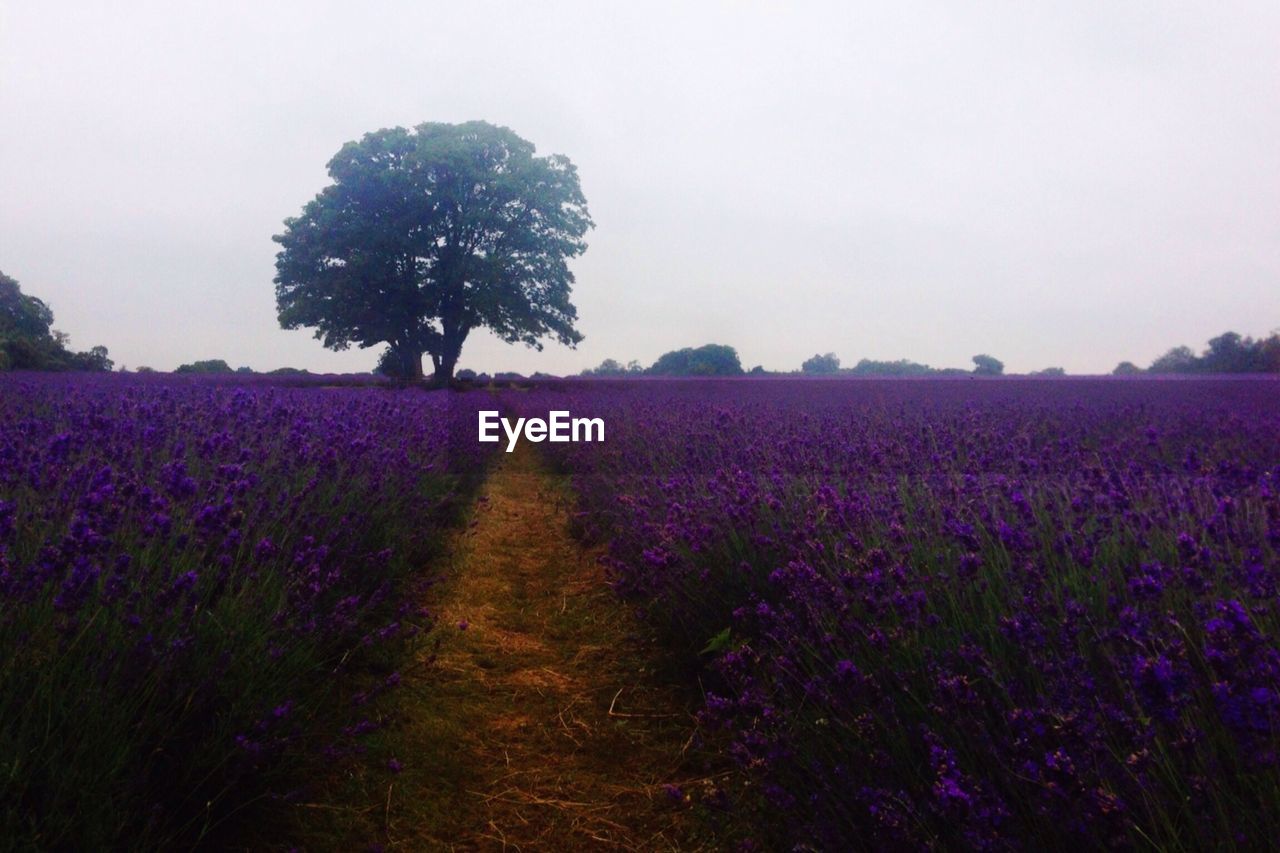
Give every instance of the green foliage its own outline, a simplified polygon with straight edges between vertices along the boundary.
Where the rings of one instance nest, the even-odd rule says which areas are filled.
[[[52,311],[42,300],[22,293],[18,281],[0,271],[0,369],[61,371],[65,370],[110,371],[114,365],[105,346],[96,346],[86,353],[73,352],[67,348],[67,335],[51,328],[54,319]]]
[[[91,348],[87,353],[72,353],[70,359],[72,369],[109,372],[114,368],[114,361],[108,357],[108,351],[106,347],[99,345]]]
[[[1269,337],[1258,340],[1229,331],[1209,340],[1207,349],[1198,357],[1188,346],[1175,347],[1154,361],[1148,370],[1152,373],[1280,373],[1280,332],[1273,332]]]
[[[801,369],[803,373],[817,375],[830,375],[838,373],[840,368],[840,359],[833,353],[828,352],[824,355],[816,354],[802,363]]]
[[[507,129],[479,121],[460,124],[424,123],[412,129],[386,128],[345,145],[327,165],[332,182],[273,238],[283,247],[277,256],[276,296],[280,323],[285,329],[312,327],[325,346],[337,350],[387,344],[393,354],[382,358],[392,375],[422,376],[421,355],[430,354],[437,379],[450,379],[467,335],[476,328],[486,328],[505,341],[541,349],[545,337],[573,347],[583,338],[574,327],[576,310],[569,300],[574,277],[567,262],[585,251],[584,235],[592,225],[574,165],[563,155],[536,157],[534,145]]]
[[[1065,369],[1060,367],[1051,367],[1036,371],[1032,371],[1028,376],[1047,377],[1059,377],[1067,375]]]
[[[989,355],[983,354],[973,356],[972,360],[975,366],[973,373],[980,376],[998,376],[1003,374],[1004,366],[1003,362]]]
[[[0,271],[0,338],[12,340],[17,338],[38,339],[50,337],[53,319],[52,311],[44,302],[33,296],[22,294],[19,282]]]
[[[1119,376],[1138,375],[1144,371],[1132,362],[1128,361],[1121,361],[1112,372],[1112,375]]]
[[[728,376],[741,375],[743,370],[736,350],[731,346],[715,344],[709,344],[696,348],[686,348],[665,353],[647,370],[648,374],[668,376]]]
[[[1184,373],[1199,372],[1198,360],[1191,348],[1184,346],[1179,346],[1170,350],[1152,363],[1149,368],[1149,372],[1156,373]]]
[[[918,376],[929,375],[939,372],[929,366],[904,359],[893,361],[876,361],[868,359],[863,359],[848,372],[854,375],[897,376]]]
[[[732,641],[731,632],[731,628],[726,627],[710,639],[701,650],[701,654],[716,654],[730,648]]]
[[[179,373],[204,374],[230,374],[234,372],[227,362],[221,359],[208,359],[180,365],[174,372]]]
[[[374,374],[396,379],[413,379],[421,376],[421,353],[415,354],[407,350],[389,346],[380,355],[378,361],[373,370]]]
[[[624,365],[612,358],[605,358],[598,367],[582,370],[581,376],[598,376],[602,377],[634,375],[642,374],[644,370],[638,361],[633,360]]]

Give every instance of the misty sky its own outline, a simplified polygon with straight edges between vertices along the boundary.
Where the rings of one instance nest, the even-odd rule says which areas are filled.
[[[377,349],[329,353],[306,331],[282,332],[275,318],[273,234],[328,182],[325,165],[342,144],[378,127],[487,119],[575,162],[596,227],[574,268],[583,344],[575,351],[550,343],[542,354],[474,333],[463,351],[460,367],[572,373],[609,357],[648,363],[665,350],[715,341],[737,346],[745,366],[792,369],[814,352],[963,366],[984,350],[1019,372],[1058,364],[1074,372],[1107,372],[1122,358],[1146,364],[1175,343],[1201,347],[1226,328],[1258,336],[1280,326],[1280,10],[1275,2],[848,3],[353,2],[0,2],[0,269],[51,304],[74,349],[105,343],[118,364],[169,369],[186,360],[220,357],[234,365],[359,372],[374,366]]]

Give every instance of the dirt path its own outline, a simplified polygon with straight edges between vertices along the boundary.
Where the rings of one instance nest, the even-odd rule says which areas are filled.
[[[704,846],[692,833],[695,822],[668,785],[698,785],[685,760],[694,725],[681,694],[655,675],[653,646],[638,635],[637,622],[606,586],[595,554],[584,550],[568,533],[569,495],[526,442],[514,454],[502,454],[478,502],[474,518],[455,550],[450,580],[442,587],[438,610],[443,640],[434,664],[411,678],[403,723],[393,735],[407,768],[388,789],[383,835],[391,848],[473,850],[692,849]]]

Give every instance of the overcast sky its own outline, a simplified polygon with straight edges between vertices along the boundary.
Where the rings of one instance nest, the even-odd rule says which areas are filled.
[[[1269,2],[930,3],[588,2],[76,2],[0,0],[0,268],[50,304],[76,349],[104,343],[118,363],[170,369],[182,361],[217,357],[259,369],[368,370],[378,351],[328,352],[306,331],[280,331],[274,310],[274,233],[328,182],[325,165],[342,144],[378,127],[486,119],[574,161],[596,226],[574,268],[583,344],[575,351],[551,343],[541,354],[473,333],[460,362],[474,369],[573,372],[609,357],[648,363],[668,349],[717,341],[737,346],[744,364],[791,370],[815,351],[966,367],[972,354],[990,351],[1017,372],[1059,364],[1072,372],[1107,372],[1122,358],[1145,364],[1176,343],[1196,347],[1227,328],[1258,336],[1280,326],[1280,7]]]

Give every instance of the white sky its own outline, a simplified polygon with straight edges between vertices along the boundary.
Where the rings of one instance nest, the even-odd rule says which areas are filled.
[[[0,5],[0,268],[50,304],[77,349],[105,343],[118,363],[170,369],[182,361],[216,357],[261,369],[368,370],[377,350],[330,353],[305,331],[283,332],[275,321],[273,234],[328,182],[324,166],[342,144],[378,127],[485,118],[576,162],[596,227],[574,268],[583,344],[575,351],[552,344],[541,354],[473,334],[460,364],[482,370],[573,372],[609,357],[650,362],[665,350],[716,341],[737,346],[744,364],[791,370],[814,351],[835,351],[842,359],[907,357],[939,366],[968,366],[971,354],[990,351],[1016,372],[1058,364],[1074,372],[1107,372],[1121,358],[1145,364],[1176,343],[1195,347],[1226,329],[1259,336],[1280,325],[1280,10],[1275,2],[746,2],[342,2],[74,2],[1,0]]]

